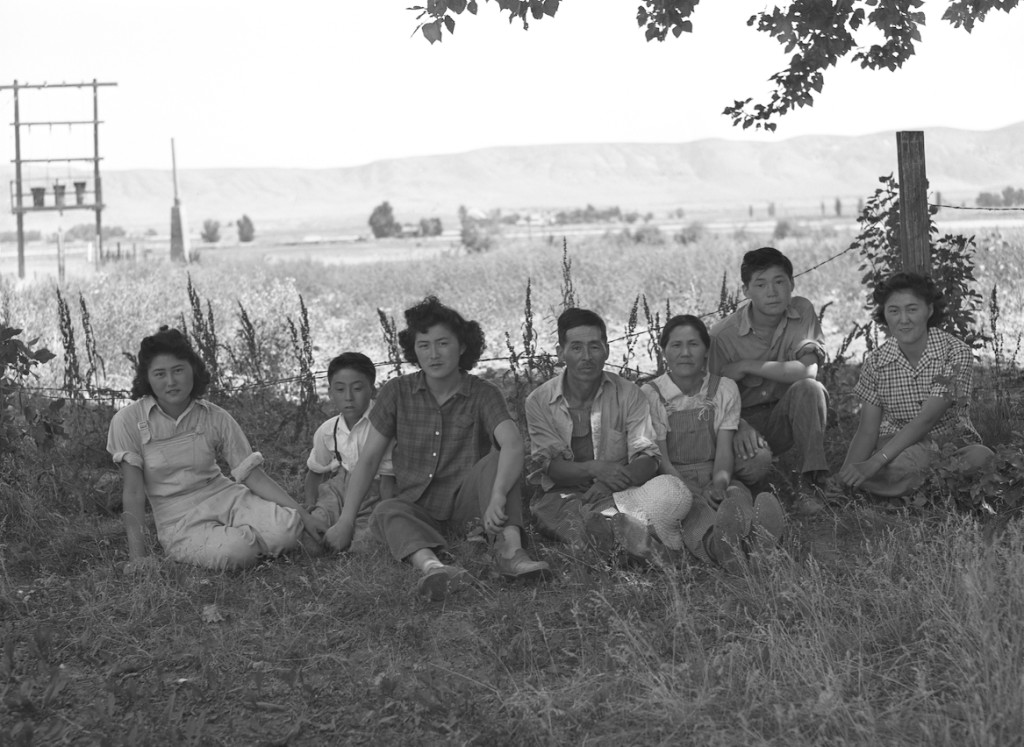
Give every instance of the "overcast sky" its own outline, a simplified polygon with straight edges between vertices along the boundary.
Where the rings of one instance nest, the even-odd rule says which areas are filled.
[[[783,67],[785,56],[777,44],[744,22],[765,3],[742,0],[704,0],[694,16],[694,34],[647,44],[635,20],[636,0],[564,0],[557,16],[534,23],[526,32],[500,15],[495,2],[481,2],[479,16],[461,15],[455,34],[432,46],[416,33],[411,0],[293,0],[289,2],[197,0],[157,3],[134,0],[0,0],[0,85],[100,79],[119,84],[100,91],[101,149],[105,169],[170,166],[170,138],[175,137],[179,167],[338,167],[397,157],[464,151],[490,146],[574,142],[684,142],[706,138],[781,139],[807,134],[857,134],[945,126],[986,131],[1024,120],[1024,99],[1016,88],[1024,60],[1024,10],[993,14],[970,35],[940,21],[943,0],[927,0],[928,21],[918,53],[901,71],[863,71],[848,62],[829,72],[817,104],[782,118],[774,135],[738,130],[720,112],[736,99],[765,97],[768,76]],[[91,119],[91,91],[21,92],[21,120]],[[23,138],[23,157],[92,154],[91,132],[36,127]],[[14,156],[12,93],[0,91],[0,158],[6,165]]]

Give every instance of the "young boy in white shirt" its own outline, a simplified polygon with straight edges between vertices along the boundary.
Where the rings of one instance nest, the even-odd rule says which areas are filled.
[[[362,353],[346,352],[334,358],[328,366],[328,396],[340,414],[325,421],[314,434],[313,447],[308,458],[304,492],[305,502],[311,514],[325,520],[329,526],[337,522],[341,514],[348,477],[356,465],[367,436],[369,421],[368,417],[374,403],[375,389],[375,368],[371,360]],[[393,497],[395,482],[389,444],[373,484],[358,512],[352,549],[364,548],[369,537],[368,521],[374,507],[380,500]]]

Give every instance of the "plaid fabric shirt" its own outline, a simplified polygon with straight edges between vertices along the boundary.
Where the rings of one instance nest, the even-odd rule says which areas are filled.
[[[440,407],[427,387],[425,374],[420,371],[387,381],[380,390],[369,416],[371,425],[382,435],[394,441],[392,458],[396,482],[396,499],[419,503],[437,521],[447,521],[451,516],[456,494],[467,471],[496,446],[493,435],[498,425],[511,418],[502,394],[495,386],[467,373],[463,373],[460,389]]]
[[[890,339],[868,355],[853,394],[863,401],[881,408],[883,414],[879,437],[893,436],[916,416],[928,397],[942,397],[953,404],[928,434],[935,441],[958,440],[980,443],[980,438],[970,421],[968,408],[972,387],[972,355],[969,347],[957,338],[939,329],[930,328],[924,353],[916,366],[911,365],[900,349],[895,339]]]

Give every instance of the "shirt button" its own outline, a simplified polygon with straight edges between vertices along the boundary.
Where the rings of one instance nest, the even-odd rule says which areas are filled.
[[[428,478],[432,478],[433,476],[433,475],[431,472],[429,475],[428,473]]]
[[[435,435],[438,436],[440,435],[440,432],[439,431],[435,431]]]
[[[435,457],[437,456],[437,453],[435,452],[431,455]]]

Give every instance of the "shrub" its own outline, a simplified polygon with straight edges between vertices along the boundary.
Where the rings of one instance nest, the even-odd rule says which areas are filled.
[[[59,425],[53,417],[64,403],[59,399],[51,402],[44,412],[37,409],[25,395],[23,388],[27,379],[35,375],[33,368],[52,359],[56,356],[45,348],[33,349],[36,339],[25,342],[20,339],[21,329],[0,324],[0,457],[13,453],[24,438],[31,438],[37,445],[47,441],[59,432]]]
[[[206,219],[203,224],[203,229],[201,235],[201,239],[206,243],[217,243],[220,239],[220,222],[212,219]]]
[[[237,221],[238,234],[239,242],[246,243],[253,241],[255,233],[254,225],[252,221],[247,215],[243,215],[241,219]]]
[[[977,314],[982,305],[982,295],[975,289],[974,262],[975,241],[973,237],[951,234],[938,237],[936,224],[930,219],[931,256],[934,268],[941,268],[941,272],[933,272],[933,278],[947,300],[946,318],[942,325],[943,329],[976,347],[985,339],[977,327]],[[899,239],[900,227],[899,184],[891,175],[879,179],[882,185],[867,202],[858,219],[861,230],[850,246],[858,249],[863,259],[859,269],[865,272],[863,277],[866,293],[866,309],[873,311],[872,293],[879,283],[893,273],[903,268]],[[938,209],[930,206],[930,216]]]
[[[705,226],[700,221],[693,221],[673,235],[673,239],[677,244],[686,245],[700,241],[706,234]]]
[[[488,251],[492,248],[501,230],[500,225],[501,218],[500,211],[493,211],[485,217],[471,214],[464,206],[460,206],[458,212],[461,226],[460,239],[467,251],[471,253],[480,253]]]
[[[392,206],[386,201],[374,208],[368,221],[375,238],[383,238],[401,235],[401,225],[395,220]]]

